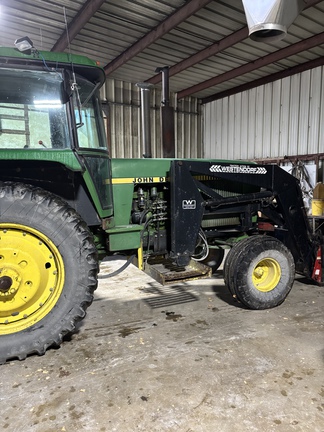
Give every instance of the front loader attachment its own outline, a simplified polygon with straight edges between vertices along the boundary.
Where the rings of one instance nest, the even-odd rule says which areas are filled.
[[[203,229],[203,234],[208,241],[221,244],[224,238],[232,237],[234,244],[241,236],[264,235],[273,236],[282,242],[286,246],[293,256],[297,272],[314,279],[313,275],[319,249],[323,244],[322,236],[313,234],[305,211],[301,191],[297,179],[276,165],[261,165],[227,162],[185,161],[172,161],[171,166],[171,257],[179,265],[186,265],[194,252],[199,234]],[[236,226],[231,227],[232,235],[228,227],[219,226],[217,221],[222,218],[236,215],[238,222]],[[205,221],[211,221],[205,229]]]

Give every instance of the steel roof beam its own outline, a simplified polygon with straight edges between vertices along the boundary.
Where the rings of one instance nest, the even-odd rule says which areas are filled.
[[[261,78],[227,90],[214,94],[202,99],[202,104],[204,104],[240,93],[281,79],[324,65],[324,57],[320,57],[312,60],[284,70]]]
[[[247,38],[249,33],[248,27],[243,27],[243,28],[231,34],[216,42],[202,50],[189,57],[174,65],[169,68],[169,77],[181,72],[197,64],[238,43]],[[156,84],[160,82],[162,78],[161,74],[158,74],[145,81],[149,83]],[[309,8],[324,0],[308,0],[304,9],[305,10]]]
[[[324,0],[304,0],[306,4],[305,8],[302,10],[305,10],[310,7],[312,7],[321,2],[322,1]]]
[[[250,72],[289,57],[317,46],[324,43],[324,32],[321,33],[299,42],[260,58],[217,76],[178,92],[177,98],[180,99],[201,91]]]
[[[248,29],[249,28],[245,27],[237,31],[211,45],[182,61],[173,66],[169,70],[169,76],[172,76],[199,63],[208,58],[240,42],[248,37]],[[156,84],[162,80],[161,74],[158,74],[145,81],[149,83]]]
[[[99,9],[106,0],[87,0],[86,2],[72,20],[68,26],[54,45],[50,51],[57,52],[63,52],[67,48],[69,44],[75,37],[85,25]]]
[[[120,67],[157,40],[163,36],[192,15],[212,1],[213,0],[191,0],[182,7],[177,10],[163,21],[156,27],[136,42],[104,67],[106,75],[111,73]]]

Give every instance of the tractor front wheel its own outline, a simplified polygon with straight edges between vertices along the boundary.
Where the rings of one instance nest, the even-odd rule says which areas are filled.
[[[231,250],[227,256],[224,268],[224,280],[232,295],[243,304],[252,309],[265,309],[274,307],[279,305],[284,301],[291,289],[294,281],[295,273],[295,265],[292,255],[285,245],[275,238],[264,236],[253,236],[240,241]]]
[[[86,308],[91,304],[97,283],[98,264],[97,253],[90,231],[77,213],[63,201],[46,191],[19,183],[0,183],[0,364],[11,358],[23,359],[31,353],[43,354],[50,345],[60,345],[64,335],[74,330],[76,322],[84,318]]]

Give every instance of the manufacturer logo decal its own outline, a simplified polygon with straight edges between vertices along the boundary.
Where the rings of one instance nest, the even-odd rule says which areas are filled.
[[[267,169],[264,167],[257,166],[241,165],[229,165],[225,166],[221,165],[212,165],[209,170],[214,173],[219,173],[240,174],[259,174],[263,175],[267,173]]]
[[[186,210],[196,209],[196,200],[192,199],[193,200],[183,200],[182,203],[182,207],[185,211]]]
[[[146,183],[153,183],[162,182],[166,182],[166,178],[164,177],[136,177],[133,179],[133,183],[135,184]]]

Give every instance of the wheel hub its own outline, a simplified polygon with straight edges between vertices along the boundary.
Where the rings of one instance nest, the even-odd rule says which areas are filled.
[[[18,291],[21,280],[21,278],[18,273],[14,270],[10,268],[3,268],[1,269],[0,270],[0,299],[3,299],[8,300],[9,297],[12,296]]]
[[[4,277],[0,277],[0,292],[4,293],[8,292],[12,284],[12,279],[8,276],[2,276]]]
[[[264,272],[263,268],[259,267],[258,267],[254,270],[254,274],[256,278],[262,278],[263,274],[264,276]]]
[[[272,258],[266,258],[259,261],[253,270],[252,276],[252,280],[255,288],[262,292],[269,292],[273,290],[278,284],[280,280],[281,276],[281,269],[278,261]]]
[[[54,306],[62,291],[64,283],[64,266],[62,258],[56,246],[45,236],[41,232],[29,227],[13,224],[0,224],[0,335],[13,333],[28,327],[42,319]]]

